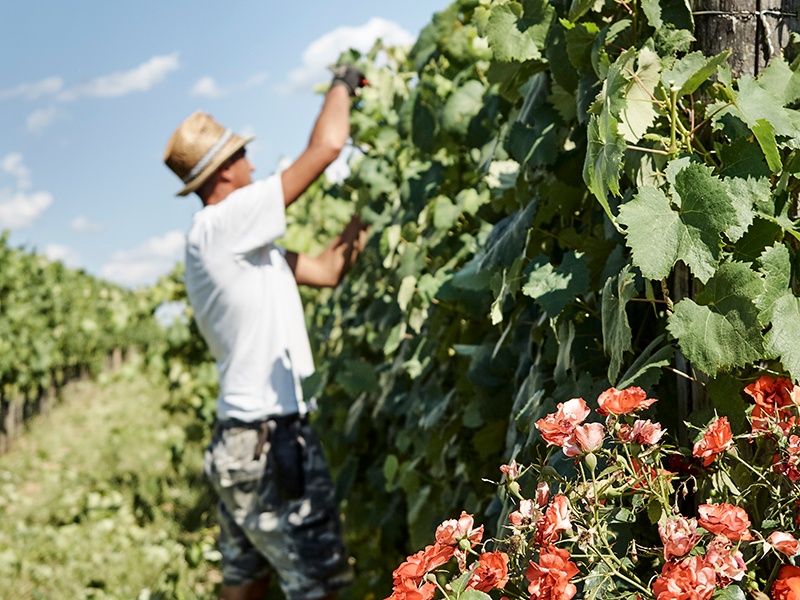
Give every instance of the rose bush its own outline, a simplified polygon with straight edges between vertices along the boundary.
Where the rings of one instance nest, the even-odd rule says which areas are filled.
[[[679,447],[661,424],[636,416],[656,403],[641,388],[610,389],[600,394],[593,411],[582,397],[558,404],[556,410],[535,423],[547,451],[537,463],[522,466],[513,460],[499,468],[498,496],[504,507],[497,536],[484,540],[484,529],[467,513],[441,524],[435,534],[435,544],[412,556],[395,570],[391,600],[427,600],[431,598],[565,600],[576,598],[686,600],[765,598],[800,600],[800,570],[797,566],[800,495],[800,438],[795,432],[800,392],[788,379],[765,375],[742,390],[752,401],[745,430],[735,436],[727,416],[716,417],[697,431],[692,447]]]

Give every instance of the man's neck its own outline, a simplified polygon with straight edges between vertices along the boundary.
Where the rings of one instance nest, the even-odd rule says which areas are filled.
[[[222,183],[215,186],[206,197],[200,196],[204,206],[209,206],[218,204],[227,198],[234,190],[233,186],[223,183]]]

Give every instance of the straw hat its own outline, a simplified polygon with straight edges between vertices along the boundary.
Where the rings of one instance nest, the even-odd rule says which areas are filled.
[[[184,182],[185,187],[176,194],[180,196],[184,196],[196,190],[230,157],[255,137],[244,138],[223,127],[208,114],[201,111],[197,111],[191,115],[177,128],[168,141],[164,156],[164,163]]]

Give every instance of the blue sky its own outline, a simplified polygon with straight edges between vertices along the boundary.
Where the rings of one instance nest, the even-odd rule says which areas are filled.
[[[163,150],[170,133],[193,111],[201,108],[238,133],[258,136],[247,152],[257,169],[255,176],[269,176],[281,160],[294,159],[303,149],[322,101],[312,90],[314,84],[330,79],[324,68],[348,45],[364,50],[379,36],[392,43],[410,44],[435,13],[450,4],[448,0],[365,1],[313,0],[297,3],[268,0],[190,1],[30,0],[0,4],[0,52],[4,58],[0,78],[0,228],[10,232],[10,244],[36,251],[129,287],[152,283],[182,258],[184,233],[200,204],[196,197],[176,198],[181,183],[162,163]]]

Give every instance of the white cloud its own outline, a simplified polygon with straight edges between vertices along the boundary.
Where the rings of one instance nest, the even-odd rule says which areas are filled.
[[[411,45],[415,39],[413,35],[395,23],[376,16],[360,27],[340,27],[322,36],[308,46],[302,54],[302,65],[289,73],[288,82],[280,87],[283,91],[306,90],[319,83],[329,80],[330,74],[327,68],[343,51],[352,48],[364,53],[369,50],[377,39],[382,39],[386,46]]]
[[[21,153],[10,153],[3,158],[0,162],[0,166],[4,172],[13,176],[16,180],[16,187],[19,189],[29,189],[31,185],[30,170],[24,165]]]
[[[241,84],[234,84],[229,86],[221,87],[213,77],[209,76],[205,76],[199,79],[193,86],[190,91],[190,96],[214,99],[226,96],[233,93],[246,91],[261,84],[269,78],[267,72],[260,72],[250,77]]]
[[[72,268],[79,268],[81,263],[79,254],[74,250],[66,245],[56,244],[49,244],[44,247],[43,252],[46,257],[52,261],[60,261],[65,265]]]
[[[213,77],[205,76],[198,80],[190,90],[190,96],[214,99],[222,97],[228,94],[229,90],[220,88]]]
[[[246,80],[242,86],[242,89],[246,90],[257,86],[263,83],[268,79],[269,75],[267,72],[261,72],[257,73]]]
[[[31,113],[27,118],[26,123],[28,131],[35,133],[40,133],[46,129],[59,116],[60,112],[55,106],[51,106],[45,109],[38,109]]]
[[[65,89],[62,77],[51,77],[35,83],[26,83],[0,91],[0,100],[17,97],[23,97],[31,100],[47,95],[54,95],[55,101],[66,102],[74,101],[85,97],[106,98],[123,96],[130,93],[147,91],[163,80],[168,74],[179,67],[178,54],[155,56],[131,70],[109,74]],[[33,133],[40,133],[52,124],[64,112],[51,105],[50,107],[34,110],[26,119],[27,130]]]
[[[63,80],[59,77],[50,77],[35,83],[25,83],[20,85],[15,88],[0,90],[0,99],[4,99],[16,97],[24,97],[28,99],[35,99],[43,95],[53,94],[59,92],[63,87]]]
[[[79,216],[74,218],[70,224],[70,228],[76,232],[87,233],[99,233],[103,231],[104,227],[102,224],[90,221],[86,216]]]
[[[68,89],[59,94],[58,99],[62,101],[72,101],[82,97],[90,97],[105,98],[122,96],[134,92],[147,91],[164,79],[166,75],[179,67],[178,55],[175,53],[170,55],[156,56],[143,63],[137,67],[128,71],[106,75]]]
[[[8,189],[0,189],[0,229],[16,229],[31,226],[46,210],[52,204],[53,198],[51,194],[47,192],[26,193],[22,191],[14,191]]]
[[[169,272],[179,260],[183,260],[185,245],[185,234],[178,230],[169,232],[162,236],[149,239],[132,249],[113,253],[110,260],[101,270],[101,275],[105,278],[123,285],[135,286],[153,284],[158,277]]]
[[[53,196],[48,192],[29,192],[31,185],[31,171],[25,166],[21,153],[11,153],[0,159],[0,175],[10,175],[13,180],[11,184],[0,188],[0,229],[16,229],[29,226],[41,216],[53,202]]]

